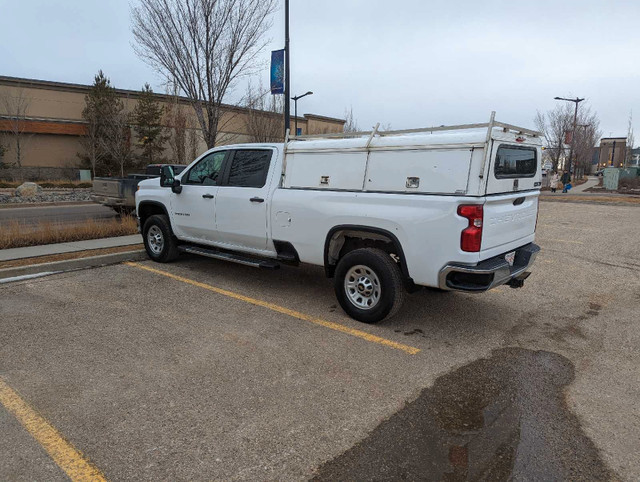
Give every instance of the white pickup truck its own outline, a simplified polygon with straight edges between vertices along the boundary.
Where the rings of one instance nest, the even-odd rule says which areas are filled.
[[[541,141],[539,132],[495,121],[493,113],[489,123],[397,131],[301,136],[274,144],[247,144],[216,147],[204,153],[177,176],[166,165],[160,178],[141,181],[136,196],[137,213],[147,253],[154,261],[167,262],[176,259],[181,251],[263,268],[277,268],[283,263],[296,265],[302,263],[323,266],[328,277],[333,277],[337,299],[347,314],[360,321],[373,323],[396,314],[406,293],[423,286],[446,290],[481,292],[502,284],[521,287],[539,249],[534,243],[541,178]]]

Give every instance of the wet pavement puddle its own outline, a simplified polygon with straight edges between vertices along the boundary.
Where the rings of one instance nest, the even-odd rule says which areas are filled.
[[[584,434],[577,418],[566,406],[564,388],[574,379],[574,368],[569,360],[555,353],[517,348],[505,348],[493,351],[491,358],[477,360],[438,378],[432,387],[423,390],[418,398],[383,422],[362,441],[341,455],[319,467],[314,481],[358,480],[610,480],[617,477],[605,465],[592,441]]]

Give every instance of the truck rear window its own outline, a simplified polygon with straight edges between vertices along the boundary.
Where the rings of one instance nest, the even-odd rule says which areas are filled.
[[[533,177],[536,173],[537,169],[537,152],[535,148],[520,146],[504,145],[500,145],[497,152],[494,171],[496,179],[505,178]]]

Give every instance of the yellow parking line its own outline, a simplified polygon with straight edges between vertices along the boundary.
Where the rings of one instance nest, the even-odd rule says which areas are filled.
[[[214,292],[226,296],[275,311],[292,317],[319,325],[366,340],[370,342],[390,347],[412,355],[419,353],[420,349],[406,345],[339,324],[318,318],[271,303],[246,296],[230,291],[199,282],[133,262],[126,262],[127,265],[145,270]]]
[[[47,452],[55,462],[68,476],[73,481],[106,481],[104,475],[78,450],[69,442],[47,421],[25,402],[13,389],[0,378],[0,403],[11,413]]]

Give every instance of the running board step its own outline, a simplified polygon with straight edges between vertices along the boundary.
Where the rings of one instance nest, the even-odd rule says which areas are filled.
[[[218,250],[205,248],[204,247],[188,245],[180,245],[178,247],[179,251],[232,262],[258,268],[267,269],[280,269],[280,264],[275,261],[271,260],[253,258],[234,253],[223,252]]]

